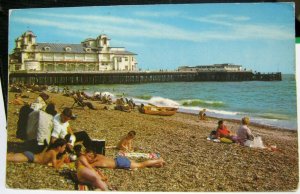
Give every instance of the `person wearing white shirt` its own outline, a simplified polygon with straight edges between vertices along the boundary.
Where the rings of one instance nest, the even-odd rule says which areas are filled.
[[[87,148],[91,145],[91,139],[85,131],[73,132],[70,126],[69,121],[69,120],[77,118],[72,114],[72,109],[68,108],[65,108],[61,114],[57,114],[53,119],[53,130],[51,136],[51,143],[53,143],[56,139],[61,138],[62,138],[66,139],[68,143],[68,147],[71,148],[73,147],[75,142],[83,141],[83,145]]]

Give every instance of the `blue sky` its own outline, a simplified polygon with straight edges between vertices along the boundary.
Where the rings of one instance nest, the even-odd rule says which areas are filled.
[[[27,9],[11,10],[9,21],[9,53],[14,47],[14,40],[27,30],[31,30],[37,37],[37,42],[66,43],[79,43],[87,38],[95,38],[101,34],[107,34],[111,39],[111,46],[124,47],[129,51],[136,53],[139,68],[146,70],[156,70],[163,69],[174,70],[183,65],[195,66],[200,65],[208,65],[222,63],[233,63],[254,71],[269,72],[295,73],[295,48],[294,3],[234,3],[236,4],[186,4],[115,6],[91,7],[34,9]]]

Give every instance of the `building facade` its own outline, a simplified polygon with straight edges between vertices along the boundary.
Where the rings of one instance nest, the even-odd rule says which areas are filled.
[[[102,34],[95,39],[89,38],[78,44],[43,43],[38,43],[35,36],[32,31],[27,31],[15,40],[15,47],[13,51],[9,56],[9,72],[28,71],[50,72],[65,71],[91,71],[95,72],[114,71],[136,71],[138,70],[136,58],[135,59],[136,54],[126,51],[124,47],[110,47],[110,40],[108,36]]]
[[[246,71],[245,69],[243,70],[242,67],[243,66],[231,64],[225,63],[227,64],[216,64],[212,65],[194,66],[193,67],[187,66],[180,66],[178,69],[178,71],[189,71],[193,72],[206,71],[235,71],[233,72],[241,71]]]

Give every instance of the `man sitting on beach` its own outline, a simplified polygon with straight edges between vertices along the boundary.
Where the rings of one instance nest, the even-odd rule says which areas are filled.
[[[117,145],[117,149],[122,150],[120,151],[132,152],[134,151],[133,144],[133,139],[135,138],[136,134],[136,132],[132,130],[133,131],[128,132],[128,134],[122,138],[118,144]]]
[[[8,153],[7,156],[7,161],[16,162],[32,162],[40,164],[44,164],[47,165],[48,163],[52,163],[52,166],[57,169],[58,168],[63,164],[65,159],[68,157],[65,153],[62,158],[63,159],[57,160],[57,155],[60,154],[64,153],[66,146],[66,140],[62,139],[56,139],[56,141],[52,144],[51,144],[47,150],[42,152],[38,154],[34,154],[30,151],[26,151],[22,153]]]
[[[51,134],[53,127],[53,117],[58,113],[55,109],[55,104],[53,103],[49,103],[46,108],[45,111],[40,110],[38,111],[32,111],[28,116],[26,128],[26,137],[25,139],[31,151],[35,153],[38,153],[44,150],[50,143]]]
[[[131,160],[130,160],[126,157],[121,156],[117,156],[115,159],[106,157],[100,154],[96,154],[94,151],[90,150],[86,150],[86,156],[89,157],[90,161],[91,161],[90,165],[94,167],[106,168],[117,169],[133,169],[149,167],[158,167],[156,168],[162,167],[165,165],[165,161],[161,158],[152,160],[147,160],[142,162],[138,162]]]
[[[76,142],[83,141],[83,144],[86,148],[90,146],[92,141],[91,139],[85,131],[76,132],[74,133],[71,128],[69,124],[69,120],[74,119],[77,117],[72,114],[72,110],[68,107],[64,109],[61,114],[57,114],[53,119],[53,123],[54,125],[53,130],[51,136],[51,143],[52,143],[58,138],[62,138],[66,139],[69,143],[66,145],[68,145],[68,149],[71,149],[73,146],[69,141],[73,138],[75,137],[75,142],[71,142],[74,144]]]
[[[47,106],[47,100],[49,99],[49,95],[43,92],[42,92],[31,105],[31,108],[36,111],[41,110],[45,111],[45,110]]]

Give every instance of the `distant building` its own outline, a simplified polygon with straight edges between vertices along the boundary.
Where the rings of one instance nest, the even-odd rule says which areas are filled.
[[[57,71],[130,71],[136,71],[138,70],[136,58],[134,53],[127,51],[122,47],[110,47],[109,38],[105,35],[100,35],[95,39],[89,38],[78,44],[56,43],[39,43],[36,41],[36,37],[31,31],[27,31],[15,40],[15,47],[12,54],[9,57],[9,71],[38,71],[42,72]]]
[[[238,65],[235,65],[226,63],[224,64],[216,64],[212,65],[198,66],[192,66],[194,67],[186,66],[180,66],[178,69],[178,71],[197,71],[195,72],[202,71],[243,71],[242,66]]]

